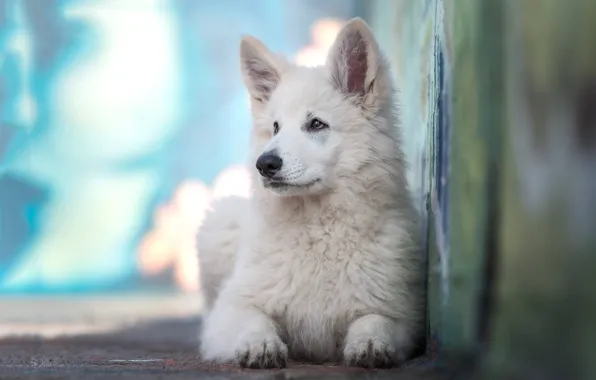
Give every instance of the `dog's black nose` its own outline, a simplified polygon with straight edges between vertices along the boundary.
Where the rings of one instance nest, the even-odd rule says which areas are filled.
[[[263,177],[270,178],[274,177],[276,173],[280,170],[283,164],[283,160],[276,154],[271,152],[266,152],[259,156],[256,162],[256,166],[259,172]]]

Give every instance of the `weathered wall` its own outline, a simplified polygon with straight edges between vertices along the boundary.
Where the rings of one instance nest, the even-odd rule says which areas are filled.
[[[465,0],[387,1],[374,1],[373,23],[391,57],[401,90],[402,118],[408,154],[412,164],[410,176],[421,205],[428,199],[431,334],[439,339],[442,353],[484,358],[486,373],[496,378],[545,379],[595,379],[596,285],[593,272],[596,267],[596,88],[596,2],[581,0]]]
[[[428,233],[430,289],[430,323],[434,334],[442,318],[439,309],[445,306],[450,293],[448,258],[449,254],[447,213],[448,197],[448,146],[451,120],[450,115],[450,90],[452,75],[450,45],[450,25],[444,22],[447,9],[442,0],[411,1],[405,0],[392,1],[378,0],[373,3],[371,21],[382,47],[388,55],[394,70],[395,80],[399,90],[400,113],[404,137],[405,149],[410,165],[409,179],[420,210],[427,216]]]

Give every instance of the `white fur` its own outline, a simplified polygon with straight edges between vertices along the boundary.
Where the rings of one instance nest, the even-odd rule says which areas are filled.
[[[231,198],[221,200],[207,218],[199,236],[201,275],[208,307],[202,327],[200,351],[203,359],[261,368],[284,366],[288,357],[316,362],[339,361],[355,366],[378,367],[398,364],[409,355],[423,330],[424,310],[424,257],[419,245],[418,217],[413,207],[405,177],[406,169],[394,107],[393,90],[387,65],[368,26],[361,19],[353,19],[341,30],[325,66],[316,68],[297,67],[268,51],[264,45],[252,37],[245,37],[241,45],[241,59],[245,81],[252,98],[253,130],[253,163],[261,153],[275,148],[285,162],[278,175],[291,186],[269,190],[253,169],[253,195],[250,200]],[[304,131],[308,112],[328,123],[330,128],[319,135]],[[281,125],[278,135],[272,136],[274,120]],[[319,182],[307,188],[297,186],[314,180]],[[366,59],[366,65],[359,67],[358,57]]]

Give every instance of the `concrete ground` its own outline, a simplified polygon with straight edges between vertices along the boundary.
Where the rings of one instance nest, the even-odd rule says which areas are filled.
[[[428,363],[422,358],[400,369],[374,371],[333,366],[321,366],[292,363],[285,370],[245,370],[229,367],[216,366],[201,362],[197,355],[197,333],[200,320],[200,305],[196,297],[171,295],[153,296],[136,296],[45,298],[0,298],[0,380],[15,379],[172,379],[305,379],[441,379],[447,377],[434,372]]]

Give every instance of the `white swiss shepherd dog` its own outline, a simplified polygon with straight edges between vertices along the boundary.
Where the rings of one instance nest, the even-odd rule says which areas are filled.
[[[206,310],[200,334],[200,352],[203,360],[256,368],[285,367],[288,359],[322,363],[342,362],[350,366],[377,368],[399,365],[411,354],[424,331],[425,293],[425,259],[420,245],[418,216],[410,196],[389,68],[371,31],[364,21],[357,18],[348,22],[339,33],[324,66],[313,68],[299,67],[273,53],[256,38],[245,36],[240,43],[240,58],[244,81],[251,98],[253,123],[252,142],[253,191],[250,199],[226,197],[215,204],[199,233],[198,248]]]

